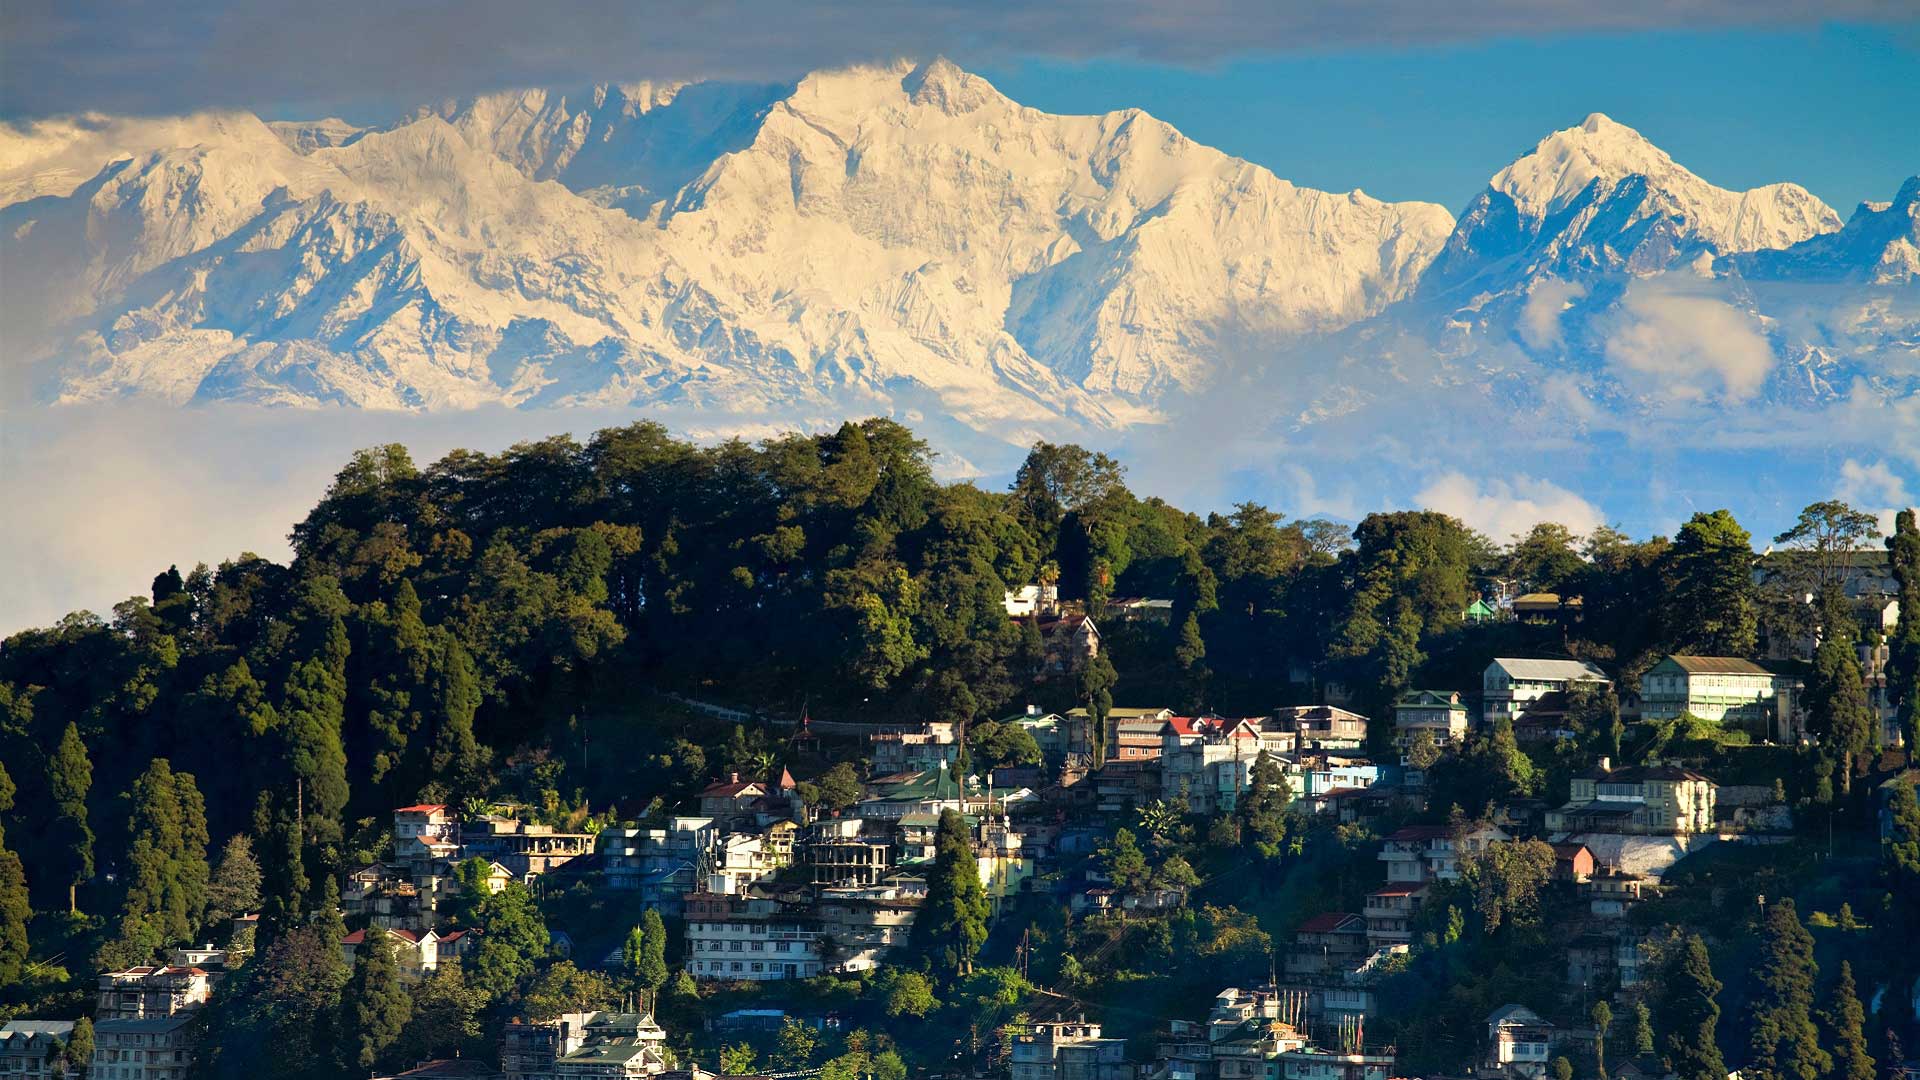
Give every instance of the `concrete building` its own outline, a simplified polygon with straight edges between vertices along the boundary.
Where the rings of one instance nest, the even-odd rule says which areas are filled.
[[[1491,1070],[1531,1077],[1544,1076],[1551,1057],[1554,1026],[1525,1006],[1510,1003],[1494,1011],[1487,1019],[1488,1044],[1486,1065]]]
[[[1283,725],[1290,725],[1297,734],[1299,745],[1323,748],[1356,748],[1365,744],[1369,722],[1368,717],[1331,705],[1317,705],[1289,707],[1276,710],[1272,718]]]
[[[910,894],[894,883],[881,885],[828,887],[820,889],[813,908],[826,947],[822,958],[827,970],[839,973],[874,969],[889,952],[906,944],[924,897]]]
[[[421,932],[399,929],[365,929],[352,932],[342,939],[339,944],[343,959],[348,967],[352,966],[359,950],[371,935],[384,934],[389,942],[400,979],[410,985],[421,981],[438,969],[440,956],[440,937],[431,929]]]
[[[98,977],[95,1019],[146,1019],[171,1016],[205,1004],[220,974],[193,966],[140,966],[118,971],[103,973]]]
[[[1437,744],[1442,746],[1463,740],[1470,726],[1468,710],[1461,693],[1457,691],[1415,689],[1406,691],[1395,701],[1394,708],[1396,745],[1404,750],[1422,730],[1431,735]]]
[[[1428,891],[1428,884],[1404,882],[1391,884],[1368,894],[1364,912],[1367,924],[1367,942],[1369,951],[1410,944],[1412,939],[1412,921]]]
[[[712,817],[677,816],[670,818],[664,828],[607,828],[597,836],[602,871],[607,888],[639,892],[640,905],[660,910],[663,915],[676,916],[682,913],[686,896],[701,889],[713,867],[718,830]]]
[[[960,749],[955,724],[942,722],[930,722],[908,729],[879,731],[868,736],[870,757],[873,775],[880,776],[955,767]]]
[[[1496,658],[1483,673],[1482,721],[1491,724],[1502,718],[1517,722],[1528,705],[1552,693],[1563,693],[1577,685],[1606,686],[1612,682],[1600,668],[1586,661],[1564,659]]]
[[[191,1012],[172,1016],[132,1020],[104,1020],[95,1024],[95,1048],[88,1074],[91,1080],[184,1080],[192,1067],[195,1025]]]
[[[1435,881],[1457,881],[1460,876],[1460,860],[1483,851],[1491,844],[1510,841],[1511,835],[1496,826],[1482,825],[1471,827],[1456,837],[1448,825],[1418,825],[1400,828],[1386,838],[1378,858],[1387,864],[1387,880],[1391,883],[1423,883]]]
[[[812,977],[823,972],[822,933],[816,917],[789,912],[774,899],[704,893],[688,897],[686,919],[686,968],[694,978],[705,981],[766,981]]]
[[[7,1022],[0,1026],[0,1076],[12,1080],[52,1080],[65,1075],[66,1067],[57,1054],[71,1038],[74,1021],[22,1019]]]
[[[1611,769],[1608,759],[1602,758],[1598,767],[1577,773],[1572,779],[1569,802],[1546,813],[1546,827],[1551,834],[1601,833],[1606,834],[1687,836],[1715,832],[1716,784],[1708,777],[1677,766],[1658,766]]]
[[[817,886],[872,886],[889,873],[895,863],[892,831],[883,820],[857,817],[824,819],[813,823],[800,847],[801,861],[807,870],[809,882]]]
[[[1686,713],[1704,720],[1730,724],[1772,724],[1788,680],[1748,660],[1739,658],[1671,655],[1658,662],[1641,679],[1641,717],[1645,720],[1670,720]]]
[[[489,816],[465,823],[461,827],[461,859],[477,857],[499,863],[523,883],[562,865],[593,852],[595,844],[593,835],[555,832],[550,826],[508,818]]]
[[[1136,1072],[1126,1057],[1126,1040],[1103,1038],[1101,1024],[1077,1021],[1034,1024],[1030,1033],[1014,1036],[1011,1059],[1011,1080],[1132,1080]]]

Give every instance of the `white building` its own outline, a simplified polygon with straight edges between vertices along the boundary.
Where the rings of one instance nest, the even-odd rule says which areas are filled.
[[[90,1080],[184,1080],[192,1066],[194,1018],[190,1013],[175,1016],[134,1020],[103,1020],[95,1025],[95,1048],[89,1073]]]
[[[1490,725],[1502,718],[1513,721],[1526,711],[1526,706],[1551,693],[1564,692],[1576,685],[1607,686],[1612,681],[1600,668],[1586,661],[1560,659],[1496,658],[1483,673],[1483,721]]]
[[[1482,825],[1467,830],[1457,837],[1449,826],[1418,825],[1404,827],[1387,836],[1378,858],[1387,864],[1387,880],[1391,883],[1419,883],[1460,880],[1460,859],[1483,851],[1492,844],[1511,841],[1512,836],[1496,826]]]
[[[1135,1072],[1126,1057],[1126,1039],[1103,1038],[1101,1024],[1080,1022],[1034,1024],[1030,1033],[1014,1036],[1012,1048],[1011,1080],[1130,1080]]]
[[[70,1038],[74,1025],[73,1021],[22,1019],[0,1024],[0,1075],[12,1080],[44,1080],[65,1074],[56,1050],[64,1047]]]
[[[1771,722],[1787,680],[1743,658],[1670,655],[1651,668],[1641,679],[1641,717],[1646,720],[1671,720],[1683,714],[1714,722]]]
[[[706,981],[770,981],[817,976],[823,972],[822,932],[816,919],[783,911],[779,903],[769,899],[708,894],[689,896],[686,913],[686,968],[695,979]]]
[[[1488,1035],[1487,1065],[1495,1069],[1504,1069],[1530,1076],[1544,1075],[1552,1053],[1553,1026],[1532,1010],[1517,1004],[1508,1004],[1494,1011],[1487,1019]]]

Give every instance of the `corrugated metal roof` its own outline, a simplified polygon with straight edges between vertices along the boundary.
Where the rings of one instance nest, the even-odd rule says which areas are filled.
[[[1729,674],[1770,675],[1774,673],[1751,661],[1742,658],[1672,655],[1667,658],[1690,674]]]
[[[1496,658],[1491,665],[1501,667],[1512,678],[1526,680],[1551,681],[1610,681],[1606,673],[1590,662],[1566,659],[1514,658]]]

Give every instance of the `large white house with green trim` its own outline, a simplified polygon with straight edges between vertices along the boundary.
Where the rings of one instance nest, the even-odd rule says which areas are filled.
[[[1641,680],[1641,717],[1646,720],[1670,720],[1685,713],[1704,720],[1723,722],[1771,721],[1786,679],[1751,661],[1739,658],[1669,655],[1648,671]]]
[[[1526,710],[1527,706],[1551,693],[1566,691],[1575,685],[1608,686],[1611,681],[1605,672],[1590,662],[1570,659],[1495,658],[1483,674],[1482,703],[1483,721],[1490,725],[1502,718],[1513,720]]]

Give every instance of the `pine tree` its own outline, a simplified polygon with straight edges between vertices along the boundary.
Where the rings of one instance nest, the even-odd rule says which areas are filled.
[[[250,839],[244,834],[235,834],[224,846],[219,863],[209,884],[207,920],[211,923],[217,923],[258,909],[261,901],[262,871],[254,856]]]
[[[1890,569],[1899,586],[1900,616],[1889,644],[1886,679],[1889,697],[1898,705],[1910,752],[1920,752],[1920,530],[1914,509],[1905,509],[1896,514],[1895,533],[1886,540],[1890,555]]]
[[[667,980],[669,972],[665,957],[667,934],[665,926],[657,910],[649,909],[643,915],[641,924],[632,931],[623,955],[628,973],[638,988],[654,995]]]
[[[95,1035],[92,1019],[83,1016],[76,1019],[73,1028],[63,1049],[63,1055],[68,1073],[74,1075],[85,1075],[91,1065],[95,1046]]]
[[[1823,747],[1839,754],[1841,792],[1848,795],[1858,760],[1872,748],[1875,722],[1857,657],[1852,622],[1845,614],[1845,604],[1837,594],[1826,604],[1825,633],[1816,651],[1805,697],[1812,731],[1821,737]]]
[[[1713,975],[1709,954],[1702,938],[1696,934],[1689,937],[1667,975],[1660,1013],[1661,1024],[1666,1033],[1666,1055],[1670,1067],[1680,1080],[1725,1080],[1727,1071],[1716,1041],[1716,1031],[1720,1010],[1715,998],[1723,985]]]
[[[67,886],[70,912],[77,911],[77,888],[94,874],[93,849],[94,835],[87,820],[87,799],[92,779],[92,767],[77,726],[70,721],[47,764],[47,781],[53,804],[51,849],[57,862],[52,869]]]
[[[342,732],[347,685],[346,667],[349,645],[344,624],[335,616],[325,630],[321,648],[315,654],[295,664],[287,680],[282,715],[288,767],[304,802],[304,838],[307,843],[322,846],[338,843],[344,833],[341,815],[350,797]]]
[[[378,1065],[406,1027],[412,1012],[413,1000],[401,982],[390,939],[383,930],[369,930],[355,953],[353,970],[341,999],[341,1053],[344,1067],[364,1072]]]
[[[1251,843],[1264,855],[1270,858],[1279,856],[1286,833],[1286,813],[1292,801],[1292,791],[1282,764],[1263,749],[1256,757],[1249,776],[1249,788],[1235,808],[1241,827],[1242,839]]]
[[[128,855],[127,890],[121,914],[122,927],[152,918],[152,927],[164,941],[184,941],[198,932],[205,909],[208,874],[206,859],[207,830],[204,804],[190,774],[173,773],[166,758],[154,759],[133,787],[129,835],[132,839]]]
[[[429,710],[434,731],[429,767],[431,777],[445,782],[457,797],[478,791],[484,784],[486,755],[475,739],[472,723],[482,697],[472,657],[453,633],[443,630],[436,632],[435,657],[432,674]]]
[[[989,908],[979,877],[978,866],[963,816],[951,809],[941,813],[937,832],[935,861],[928,883],[928,895],[912,928],[914,946],[942,977],[951,978],[971,973],[973,960],[986,939]]]
[[[1749,1035],[1748,1060],[1742,1075],[1757,1080],[1819,1080],[1830,1066],[1830,1058],[1819,1046],[1812,1013],[1818,969],[1814,959],[1812,938],[1800,921],[1792,899],[1783,898],[1768,907],[1763,924],[1760,959],[1752,973],[1753,985],[1744,1022]]]
[[[1890,783],[1888,812],[1891,826],[1889,840],[1884,846],[1893,895],[1905,901],[1905,914],[1913,925],[1920,926],[1920,798],[1914,783]]]
[[[1652,1011],[1644,1001],[1636,1001],[1633,1006],[1634,1020],[1633,1040],[1634,1053],[1638,1055],[1654,1053],[1656,1046],[1652,1018]]]
[[[1832,1063],[1831,1080],[1876,1080],[1875,1062],[1867,1052],[1864,1009],[1858,995],[1850,964],[1842,961],[1838,979],[1830,994],[1828,1007],[1823,1012],[1820,1019],[1831,1051]]]

